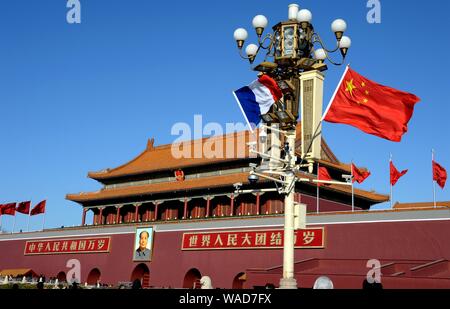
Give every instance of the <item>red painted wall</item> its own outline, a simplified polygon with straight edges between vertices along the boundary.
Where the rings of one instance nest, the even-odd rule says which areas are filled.
[[[307,275],[308,269],[300,269],[307,264],[302,264],[297,271],[307,273],[299,280],[302,286],[310,287],[318,275],[334,275],[336,287],[361,287],[363,276],[366,271],[365,263],[370,259],[377,259],[385,261],[432,261],[442,259],[450,260],[450,247],[448,239],[450,232],[450,221],[430,221],[426,222],[401,222],[366,224],[345,224],[326,226],[326,249],[296,250],[296,261],[314,258],[325,260],[337,260],[341,262],[321,262],[316,269],[320,273]],[[160,287],[182,287],[185,274],[192,268],[198,269],[202,275],[211,276],[214,287],[231,288],[235,276],[252,268],[264,268],[282,265],[282,250],[200,251],[181,251],[182,232],[155,232],[153,262],[146,263],[150,271],[150,285]],[[98,268],[101,272],[101,283],[116,284],[120,281],[129,281],[134,269],[139,263],[132,262],[134,234],[112,235],[111,252],[106,254],[51,255],[35,256],[23,256],[25,241],[0,241],[0,269],[31,268],[38,274],[42,273],[49,277],[54,277],[61,271],[67,272],[66,264],[69,259],[76,258],[81,262],[83,284],[91,268]],[[386,284],[392,287],[417,287],[418,281],[413,282],[400,278],[386,278]],[[251,286],[262,283],[256,279],[246,284]],[[273,274],[272,279],[278,285],[279,275]],[[422,275],[429,278],[435,276],[431,273]],[[429,284],[439,285],[436,280]],[[337,274],[347,274],[345,278]]]

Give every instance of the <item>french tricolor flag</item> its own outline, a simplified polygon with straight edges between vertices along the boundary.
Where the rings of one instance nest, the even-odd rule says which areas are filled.
[[[261,122],[261,115],[268,113],[273,104],[282,98],[282,92],[275,80],[267,75],[263,75],[249,85],[233,92],[234,95],[251,130]]]

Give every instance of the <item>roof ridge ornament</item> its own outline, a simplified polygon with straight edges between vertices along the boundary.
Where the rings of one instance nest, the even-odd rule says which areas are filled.
[[[154,138],[149,139],[151,138],[149,138],[147,143],[147,147],[146,150],[149,151],[153,151],[155,147],[154,146],[154,142],[155,142]]]

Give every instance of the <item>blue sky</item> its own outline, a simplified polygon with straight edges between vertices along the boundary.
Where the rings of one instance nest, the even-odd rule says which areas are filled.
[[[243,122],[242,116],[230,92],[251,82],[255,77],[248,64],[239,58],[232,35],[235,28],[243,26],[251,32],[250,41],[255,40],[251,26],[252,17],[261,13],[268,17],[270,25],[287,18],[287,5],[292,1],[195,1],[81,0],[82,23],[74,26],[66,22],[66,1],[45,1],[5,0],[0,2],[0,104],[2,119],[0,123],[0,203],[30,199],[36,203],[48,199],[46,227],[78,225],[81,219],[81,207],[63,198],[68,193],[97,190],[101,186],[86,177],[87,172],[120,165],[132,159],[144,149],[148,138],[154,137],[157,144],[170,143],[176,138],[170,135],[172,124],[180,121],[193,124],[193,114],[202,114],[204,122]],[[414,1],[382,1],[382,23],[373,25],[366,22],[366,0],[317,1],[306,0],[297,2],[312,11],[315,28],[329,45],[335,42],[329,26],[333,20],[340,17],[347,20],[353,44],[348,57],[353,69],[373,80],[418,95],[423,100],[417,106],[408,132],[401,143],[392,143],[343,125],[324,124],[324,137],[340,160],[346,162],[353,160],[359,165],[368,167],[373,174],[361,188],[389,193],[388,159],[391,152],[398,168],[411,170],[395,187],[395,201],[432,201],[431,166],[431,149],[436,148],[438,162],[450,169],[450,145],[448,141],[450,105],[448,92],[450,61],[444,53],[450,48],[447,23],[450,3],[444,0]],[[326,75],[324,105],[328,102],[343,71],[342,67],[331,67]],[[439,200],[450,200],[450,188],[437,191]],[[26,228],[26,217],[18,214],[16,230]],[[40,229],[42,217],[34,217],[31,223],[32,229]],[[9,230],[12,226],[12,218],[4,217],[3,224]],[[426,16],[427,20],[419,20],[417,16]]]

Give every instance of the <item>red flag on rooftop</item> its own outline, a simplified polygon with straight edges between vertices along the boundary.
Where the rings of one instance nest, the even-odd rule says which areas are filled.
[[[433,180],[436,181],[441,188],[444,189],[446,182],[447,178],[447,174],[446,169],[433,160],[432,162],[433,168]]]
[[[356,182],[357,182],[360,184],[364,182],[371,174],[369,171],[363,171],[359,169],[352,163],[352,169],[353,183]]]
[[[45,199],[44,201],[42,201],[34,207],[31,211],[30,215],[32,216],[45,213],[46,201]]]
[[[402,137],[408,130],[407,125],[413,114],[415,104],[421,100],[413,94],[412,94],[381,85],[368,79],[354,71],[348,67],[324,116],[325,121],[333,123],[345,124],[356,127],[366,133],[380,137],[395,142],[400,142]]]
[[[404,170],[401,172],[399,172],[391,160],[390,163],[390,182],[392,186],[395,186],[399,179],[405,175],[408,171],[409,170]]]
[[[10,215],[15,216],[16,207],[16,203],[8,203],[10,204],[5,204],[1,206],[0,210],[0,214],[3,215]]]
[[[332,179],[330,175],[329,174],[328,170],[324,167],[319,167],[318,170],[318,175],[317,180],[324,181],[331,181]],[[319,187],[324,185],[325,184],[319,183],[316,184],[319,186]]]
[[[30,209],[31,203],[30,201],[25,201],[27,202],[23,202],[19,203],[16,209],[17,212],[28,215],[30,213]]]

